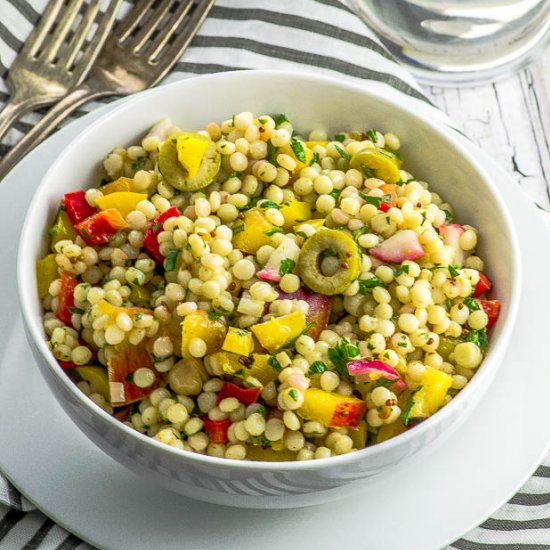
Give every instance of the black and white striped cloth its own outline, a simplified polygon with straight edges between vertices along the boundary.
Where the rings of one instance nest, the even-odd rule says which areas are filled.
[[[200,74],[239,69],[285,69],[315,72],[358,81],[365,81],[384,90],[386,95],[407,96],[418,111],[445,122],[447,117],[431,105],[411,76],[394,62],[390,55],[360,20],[340,0],[218,0],[202,29],[165,82]],[[473,530],[448,548],[459,550],[535,550],[550,549],[550,456],[515,497],[479,527]],[[0,473],[0,548],[8,550],[66,550],[91,548],[35,509]],[[0,0],[0,107],[9,96],[5,80],[6,74],[17,53],[45,6],[48,0]],[[40,118],[39,112],[24,117],[0,144],[0,156]],[[74,115],[82,115],[98,107],[99,103],[90,103]],[[128,9],[131,3],[125,1],[124,10]]]

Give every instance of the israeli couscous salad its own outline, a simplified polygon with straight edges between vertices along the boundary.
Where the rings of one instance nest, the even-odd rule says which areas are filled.
[[[301,138],[286,115],[268,116],[242,112],[220,123],[210,122],[202,132],[182,131],[166,119],[156,124],[137,145],[114,149],[103,161],[105,176],[100,186],[65,194],[49,232],[51,252],[37,262],[38,291],[44,308],[44,327],[52,353],[65,372],[95,404],[139,432],[178,449],[222,458],[258,460],[310,460],[344,454],[393,438],[434,414],[467,385],[486,354],[490,329],[499,315],[500,302],[486,297],[492,285],[476,252],[478,231],[454,221],[452,206],[402,168],[399,137],[376,129],[345,131],[330,136],[320,128]]]

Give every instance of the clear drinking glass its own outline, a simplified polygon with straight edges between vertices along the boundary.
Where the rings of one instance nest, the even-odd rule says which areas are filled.
[[[542,49],[550,36],[550,0],[351,0],[352,5],[396,57],[408,66],[420,81],[427,84],[452,85],[479,83],[490,81],[520,68]]]

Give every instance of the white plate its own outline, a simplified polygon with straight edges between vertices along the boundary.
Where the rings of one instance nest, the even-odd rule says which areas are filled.
[[[412,458],[406,463],[356,486],[346,499],[325,505],[295,510],[245,510],[225,508],[186,499],[140,479],[99,450],[78,430],[52,398],[26,345],[16,296],[15,253],[24,213],[35,186],[52,158],[93,119],[103,113],[103,109],[76,121],[37,149],[0,184],[0,248],[2,252],[0,298],[3,313],[0,319],[0,469],[37,507],[72,532],[96,546],[117,550],[150,548],[208,550],[231,548],[277,550],[283,547],[323,550],[339,547],[343,539],[347,549],[429,550],[444,547],[480,523],[515,493],[544,457],[550,437],[550,395],[550,370],[540,358],[546,356],[546,312],[550,310],[550,295],[539,291],[541,278],[550,272],[550,251],[539,244],[548,232],[535,208],[500,167],[472,148],[472,152],[494,174],[513,213],[523,255],[524,277],[523,300],[510,349],[493,385],[483,402],[462,427],[441,445]]]

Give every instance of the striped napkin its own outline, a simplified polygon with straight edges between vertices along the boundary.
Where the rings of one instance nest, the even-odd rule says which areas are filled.
[[[448,123],[446,116],[431,105],[411,76],[393,61],[391,56],[360,20],[340,0],[218,0],[200,32],[166,80],[168,82],[200,74],[240,69],[287,69],[299,71],[311,71],[359,82],[367,81],[388,95],[412,102],[417,111],[433,119]],[[451,545],[449,549],[470,550],[537,550],[550,547],[550,457],[516,496],[482,525]],[[24,549],[63,550],[91,548],[40,513],[0,473],[0,548],[10,550]],[[13,60],[46,4],[48,0],[0,0],[0,106],[8,99],[8,90],[4,79]],[[40,118],[40,113],[24,117],[0,144],[0,156]],[[97,108],[101,103],[89,103],[74,115],[80,116]],[[123,9],[128,10],[132,3],[126,2]]]

